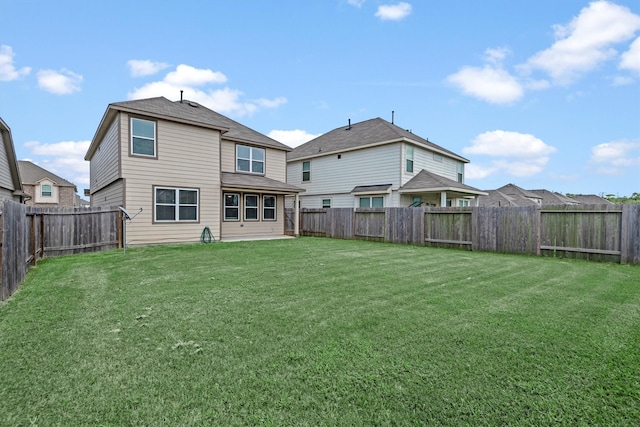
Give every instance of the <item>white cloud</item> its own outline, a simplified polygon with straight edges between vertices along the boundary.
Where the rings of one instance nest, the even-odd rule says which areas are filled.
[[[75,184],[80,188],[84,186],[88,187],[90,182],[89,177],[89,162],[84,160],[84,156],[90,145],[90,141],[66,141],[49,144],[42,143],[38,141],[29,141],[23,145],[30,150],[30,152],[36,156],[47,156],[46,160],[32,160],[33,162]]]
[[[568,25],[558,25],[554,27],[557,41],[549,48],[539,52],[527,60],[527,62],[519,67],[521,71],[527,73],[537,69],[545,72],[551,76],[556,83],[563,84],[570,84],[584,73],[593,69],[603,62],[612,59],[617,53],[612,46],[630,39],[640,27],[640,16],[634,14],[626,7],[620,6],[607,1],[597,1],[591,3],[580,11],[579,15],[572,20]]]
[[[597,172],[608,175],[619,175],[624,173],[624,168],[640,166],[640,141],[619,140],[601,144],[592,147],[591,152],[591,163],[598,165]]]
[[[32,68],[28,67],[23,67],[19,69],[16,69],[14,63],[14,57],[15,55],[11,47],[6,45],[0,45],[0,81],[10,81],[18,79],[29,74]]]
[[[168,73],[162,80],[149,83],[128,93],[128,99],[139,99],[162,96],[171,99],[178,99],[182,89],[184,99],[197,102],[215,111],[225,114],[232,114],[238,116],[250,115],[262,108],[275,108],[287,102],[287,98],[281,97],[271,99],[261,98],[251,101],[243,102],[241,98],[244,92],[226,87],[217,90],[206,86],[211,85],[225,83],[227,78],[223,73],[205,69],[200,69],[187,65],[182,64],[177,66],[175,70]]]
[[[148,60],[129,60],[127,64],[133,77],[138,77],[152,75],[164,69],[169,67],[169,64],[160,62],[155,62]]]
[[[374,15],[382,20],[389,20],[398,21],[403,19],[412,13],[412,8],[411,4],[404,2],[400,2],[394,5],[380,5]]]
[[[360,7],[364,4],[366,0],[347,0],[348,4],[349,4],[353,6]]]
[[[59,72],[52,70],[42,70],[37,73],[38,83],[39,86],[46,91],[58,95],[65,95],[80,91],[80,84],[84,77],[66,69],[63,69]]]
[[[315,138],[322,134],[312,134],[307,132],[303,130],[295,129],[297,130],[273,130],[269,132],[268,136],[273,139],[291,147],[294,148]]]
[[[279,97],[272,99],[260,98],[255,100],[255,103],[259,105],[260,106],[267,108],[276,108],[286,103],[287,99],[283,97]]]
[[[462,149],[465,154],[486,155],[494,158],[489,165],[474,164],[467,172],[468,179],[480,179],[496,173],[503,173],[514,176],[523,177],[535,175],[543,171],[549,160],[549,155],[555,152],[556,148],[548,145],[534,135],[502,130],[496,130],[480,134],[472,141],[470,146]]]
[[[199,69],[185,64],[181,64],[177,66],[175,71],[171,71],[165,76],[164,81],[169,84],[174,85],[198,86],[210,83],[215,84],[225,83],[227,81],[227,77],[223,73],[214,71],[207,69]]]
[[[524,89],[517,79],[512,76],[505,70],[498,66],[490,65],[486,65],[482,68],[476,67],[464,67],[457,72],[447,77],[447,81],[460,89],[466,94],[491,103],[500,104],[511,103],[520,99],[524,93]]]
[[[492,166],[480,165],[474,163],[470,163],[466,165],[464,170],[465,178],[470,180],[481,179],[485,178],[491,175],[497,171],[497,168]]]
[[[622,69],[626,69],[640,73],[640,37],[638,37],[630,46],[628,50],[621,55],[621,60],[619,66]]]

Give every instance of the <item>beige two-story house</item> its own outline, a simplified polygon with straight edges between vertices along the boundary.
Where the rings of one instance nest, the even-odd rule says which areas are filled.
[[[206,227],[216,239],[258,238],[285,235],[284,196],[297,196],[301,189],[286,183],[286,155],[290,148],[195,102],[185,100],[171,101],[163,97],[113,103],[108,106],[85,157],[90,163],[90,193],[92,206],[122,206],[132,219],[127,223],[126,244],[143,244],[199,241]]]
[[[427,206],[474,206],[477,202],[477,197],[488,193],[464,184],[464,168],[469,160],[407,130],[380,118],[369,120],[336,128],[296,148],[288,154],[288,182],[306,191],[299,197],[302,208],[353,208]]]

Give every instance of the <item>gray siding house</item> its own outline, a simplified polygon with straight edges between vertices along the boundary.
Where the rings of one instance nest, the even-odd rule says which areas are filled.
[[[478,196],[487,194],[464,183],[464,167],[469,160],[407,130],[379,118],[369,120],[337,128],[294,149],[287,156],[287,171],[288,183],[304,189],[306,193],[300,194],[300,205],[304,208],[315,208],[344,207],[348,208],[430,206],[474,206]]]

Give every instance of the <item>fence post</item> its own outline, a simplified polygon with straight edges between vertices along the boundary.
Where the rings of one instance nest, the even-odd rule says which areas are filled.
[[[640,264],[640,205],[622,204],[622,211],[620,237],[621,264]]]

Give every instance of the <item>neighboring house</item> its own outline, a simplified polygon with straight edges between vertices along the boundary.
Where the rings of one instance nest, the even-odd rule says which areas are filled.
[[[513,184],[508,184],[495,190],[488,190],[486,195],[478,197],[478,205],[481,206],[497,207],[512,206],[516,207],[523,206],[542,206],[542,197],[530,191],[525,190]]]
[[[542,189],[540,190],[531,190],[529,191],[541,197],[543,206],[554,205],[578,205],[582,203],[577,200],[573,199],[570,197],[563,195],[559,193]]]
[[[312,140],[294,149],[287,156],[288,183],[305,189],[305,193],[300,196],[300,206],[306,208],[340,208],[430,206],[473,206],[477,196],[487,194],[480,190],[464,184],[464,167],[469,160],[380,118],[376,118],[335,129]]]
[[[553,206],[609,203],[604,198],[599,201],[593,200],[585,203],[586,198],[582,200],[576,196],[569,197],[559,193],[543,189],[533,190],[526,190],[513,184],[508,184],[495,190],[487,190],[488,195],[479,197],[479,206],[490,206],[494,207],[505,206],[521,207],[526,206]]]
[[[0,118],[0,199],[9,199],[17,202],[22,203],[27,197],[23,190],[19,167],[16,157],[11,131],[8,125]]]
[[[596,195],[589,195],[575,194],[570,197],[574,200],[586,205],[600,205],[604,204],[608,205],[615,204],[610,201],[604,198],[600,197]]]
[[[290,148],[262,134],[194,102],[183,100],[174,102],[162,97],[109,104],[84,159],[90,162],[90,198],[92,206],[123,206],[132,218],[126,229],[127,243],[140,244],[199,241],[207,226],[217,240],[250,237],[283,236],[285,231],[284,196],[296,196],[301,189],[286,183],[286,154]]]
[[[44,207],[75,207],[76,193],[77,189],[74,184],[43,168],[29,161],[20,160],[18,161],[23,188],[24,192],[31,197],[25,203],[29,205]]]

